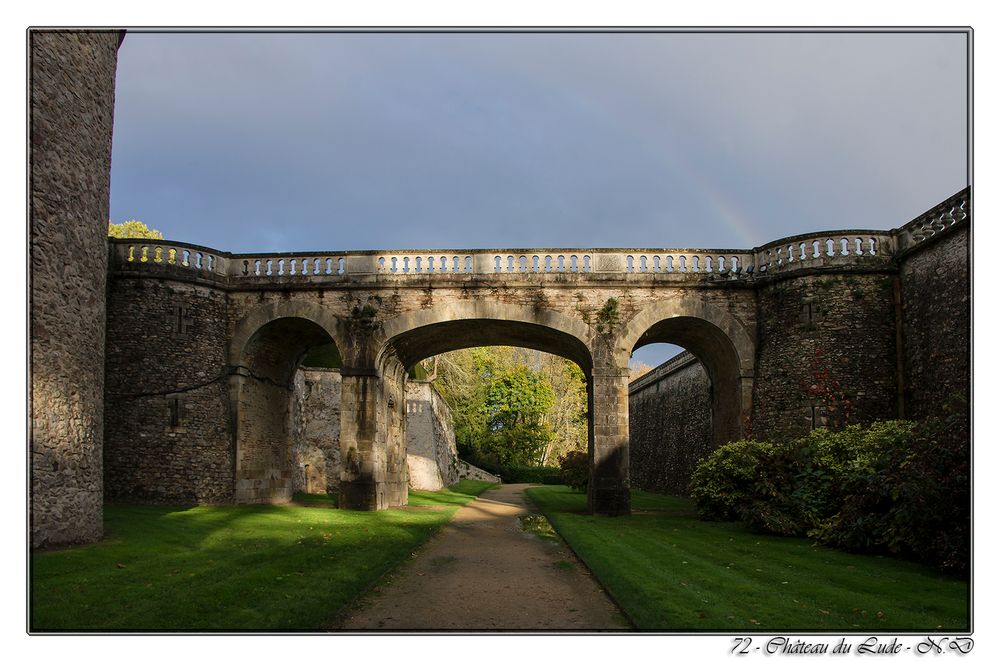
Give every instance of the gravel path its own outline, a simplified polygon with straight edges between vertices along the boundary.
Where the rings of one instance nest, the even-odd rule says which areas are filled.
[[[450,524],[348,612],[335,627],[345,630],[455,630],[470,631],[523,630],[628,630],[627,620],[563,543],[546,540],[522,530],[520,516],[537,512],[523,494],[526,484],[512,484],[488,491],[457,511]]]

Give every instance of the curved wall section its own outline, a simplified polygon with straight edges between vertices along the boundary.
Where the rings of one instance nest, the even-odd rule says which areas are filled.
[[[956,401],[971,405],[971,310],[969,226],[962,226],[904,256],[901,268],[903,324],[902,335],[904,339],[906,376],[905,384],[906,416],[916,418],[941,413],[942,404]]]
[[[117,278],[110,282],[108,305],[106,409],[106,429],[104,462],[106,497],[111,500],[163,503],[198,503],[231,501],[233,488],[226,359],[227,305],[225,292],[202,284],[145,278]]]
[[[806,433],[815,427],[833,427],[897,417],[896,316],[892,273],[829,273],[808,275],[762,283],[759,291],[758,350],[751,435],[758,438],[789,439]]]

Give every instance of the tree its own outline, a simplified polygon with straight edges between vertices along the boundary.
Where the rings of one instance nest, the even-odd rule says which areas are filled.
[[[439,354],[435,388],[451,409],[459,455],[468,461],[523,466],[555,465],[560,457],[573,450],[585,450],[587,446],[586,379],[579,367],[563,358],[528,349],[508,347],[482,347]]]
[[[487,427],[492,433],[525,425],[541,425],[544,415],[548,413],[554,402],[553,389],[540,373],[534,371],[521,363],[495,372],[488,381],[484,406],[487,419]]]
[[[554,434],[543,455],[542,465],[557,466],[560,458],[572,452],[586,452],[588,432],[587,413],[587,380],[581,368],[574,362],[552,355],[542,355],[541,360],[541,371],[552,388],[555,399],[547,419],[551,424]]]
[[[109,222],[108,229],[108,236],[113,238],[124,239],[149,239],[162,240],[163,236],[161,232],[150,228],[144,223],[135,219],[125,221],[119,224]]]
[[[449,352],[438,356],[438,374],[433,386],[448,405],[452,416],[459,456],[468,460],[474,460],[479,441],[485,432],[485,421],[481,414],[485,393],[480,373],[481,359],[477,355],[483,352],[479,349],[472,349]]]
[[[495,369],[486,381],[483,411],[486,422],[486,433],[479,445],[481,453],[504,466],[541,466],[545,450],[551,442],[552,436],[551,426],[544,420],[554,402],[552,388],[539,372],[534,371],[522,363],[516,363],[512,366]]]

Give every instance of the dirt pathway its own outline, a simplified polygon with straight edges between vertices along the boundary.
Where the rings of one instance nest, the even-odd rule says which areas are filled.
[[[513,484],[491,490],[457,511],[451,523],[350,612],[337,627],[347,630],[597,630],[628,629],[627,620],[563,543],[546,540],[522,530],[520,516],[537,512],[523,493],[527,485]]]

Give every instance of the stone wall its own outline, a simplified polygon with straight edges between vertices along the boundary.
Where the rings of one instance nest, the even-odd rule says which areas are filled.
[[[815,427],[871,422],[897,416],[895,317],[893,293],[893,272],[877,273],[804,274],[796,277],[763,282],[759,289],[758,340],[754,393],[754,414],[750,434],[756,438],[775,439],[801,436]]]
[[[102,451],[107,255],[107,233],[115,74],[122,32],[30,31],[30,270],[31,542],[34,547],[96,541],[102,536]]]
[[[930,240],[903,256],[900,275],[901,282],[905,368],[906,415],[914,419],[941,412],[939,407],[954,396],[970,404],[971,356],[970,348],[971,314],[969,228],[966,224],[934,240]]]
[[[473,480],[490,482],[499,484],[503,481],[500,477],[490,473],[463,460],[457,459],[456,466],[458,480]]]
[[[225,346],[226,326],[226,293],[201,284],[141,279],[112,279],[108,291],[105,415],[106,422],[104,463],[105,491],[107,500],[155,503],[207,503],[231,501],[233,494],[233,461],[230,435]]]
[[[680,496],[687,496],[690,477],[696,463],[717,447],[712,432],[712,404],[710,380],[702,364],[691,353],[684,352],[631,383],[629,391],[630,474],[633,487],[646,490]]]
[[[340,370],[334,369],[305,368],[299,370],[295,378],[295,410],[293,414],[293,441],[291,449],[294,490],[313,493],[338,492],[341,468],[340,431],[341,383]],[[405,425],[406,453],[410,489],[437,490],[452,484],[465,477],[500,482],[497,478],[458,459],[450,413],[446,405],[428,381],[408,381],[406,385]]]
[[[459,480],[457,465],[457,449],[451,416],[447,406],[429,381],[408,381],[406,388],[406,439],[410,489],[437,490],[455,483]]]
[[[315,494],[339,492],[341,464],[340,435],[341,379],[339,369],[309,368],[297,371],[295,378],[295,418],[292,447],[293,491]]]

